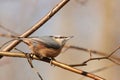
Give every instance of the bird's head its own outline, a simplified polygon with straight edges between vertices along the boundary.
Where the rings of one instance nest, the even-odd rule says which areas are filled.
[[[55,36],[49,36],[56,41],[60,46],[64,46],[67,41],[73,37],[74,36],[62,36],[59,35]]]

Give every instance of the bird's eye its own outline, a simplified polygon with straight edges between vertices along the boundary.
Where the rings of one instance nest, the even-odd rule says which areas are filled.
[[[65,38],[62,36],[58,37],[61,38]]]
[[[56,39],[60,37],[54,36],[49,36],[55,38],[56,38]]]
[[[55,37],[57,40],[57,38],[60,39],[61,37],[61,39],[65,37],[61,36],[58,36],[60,37]]]

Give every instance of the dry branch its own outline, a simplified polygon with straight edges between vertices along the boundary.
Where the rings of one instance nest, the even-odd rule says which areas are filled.
[[[91,78],[95,80],[106,80],[103,78],[98,76],[87,72],[79,69],[75,68],[72,67],[67,65],[67,64],[62,63],[55,60],[52,60],[48,58],[39,59],[38,57],[34,56],[33,55],[33,59],[38,60],[44,61],[45,62],[54,64],[54,65],[62,68],[70,71],[84,76]],[[24,54],[26,53],[20,53],[6,52],[0,52],[0,55],[5,56],[13,57],[17,57],[26,58],[26,54],[27,54],[29,53]]]
[[[116,57],[116,56],[111,56],[116,53],[115,52],[117,52],[120,49],[120,46],[118,46],[117,48],[115,48],[115,50],[112,51],[111,53],[108,54],[108,53],[100,52],[101,51],[91,50],[91,49],[87,49],[88,48],[78,47],[78,46],[74,46],[74,45],[66,45],[65,48],[68,48],[68,49],[76,49],[76,50],[84,51],[89,53],[94,53],[94,54],[101,55],[101,56],[105,56],[105,57],[101,57],[105,59],[109,59],[111,61],[115,63],[120,65],[119,63],[116,63],[120,61],[120,58]],[[72,66],[82,66],[86,64],[79,64],[79,65],[78,64],[72,65]],[[118,61],[116,62],[116,61]],[[97,59],[96,59],[97,60]]]

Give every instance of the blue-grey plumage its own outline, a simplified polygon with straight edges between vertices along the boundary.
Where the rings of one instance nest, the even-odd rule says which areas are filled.
[[[35,38],[31,38],[34,39],[36,41],[41,42],[48,48],[59,49],[61,47],[52,37],[46,36],[41,36],[43,37]]]
[[[49,57],[53,58],[57,56],[58,56],[66,42],[71,38],[73,37],[71,36],[67,37],[63,36],[41,36],[43,37],[35,38],[22,38],[23,42],[27,44],[32,51],[32,53],[41,58],[42,57]]]

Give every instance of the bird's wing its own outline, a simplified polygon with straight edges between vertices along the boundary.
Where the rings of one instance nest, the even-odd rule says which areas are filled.
[[[40,43],[47,47],[48,48],[58,49],[62,47],[55,41],[51,38],[47,37],[41,37],[39,38],[32,38],[35,43],[39,44]]]

